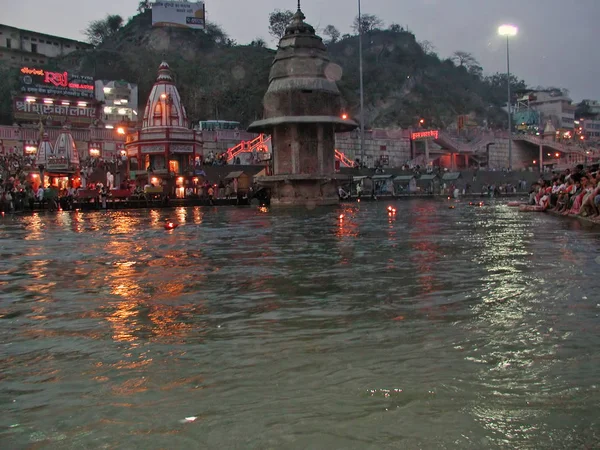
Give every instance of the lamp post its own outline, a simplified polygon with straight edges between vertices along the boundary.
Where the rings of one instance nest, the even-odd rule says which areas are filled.
[[[358,0],[358,17],[359,39],[359,74],[360,96],[360,144],[361,160],[361,164],[365,164],[364,119],[364,102],[363,79],[363,68],[362,45],[362,35],[363,31],[361,15],[361,0]]]
[[[518,32],[518,28],[516,26],[510,25],[505,24],[500,26],[497,33],[501,36],[506,36],[507,54],[507,86],[508,96],[507,100],[508,118],[508,123],[509,139],[508,143],[509,159],[509,170],[512,170],[512,125],[511,102],[510,72],[510,67],[509,44],[510,37],[516,36]]]

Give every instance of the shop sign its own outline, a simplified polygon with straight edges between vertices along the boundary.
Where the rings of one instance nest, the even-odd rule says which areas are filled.
[[[163,145],[145,145],[147,146],[142,146],[141,151],[142,154],[151,154],[164,153],[165,151],[165,146]]]
[[[170,148],[171,153],[193,153],[193,146],[191,145],[171,145]]]
[[[94,99],[94,82],[93,77],[77,75],[66,72],[57,72],[36,68],[22,67],[20,70],[20,91],[24,94],[33,94]]]
[[[94,106],[71,105],[67,106],[59,104],[51,104],[39,103],[34,101],[30,102],[22,98],[15,98],[13,102],[13,111],[15,119],[20,120],[30,120],[49,119],[53,122],[63,122],[68,121],[78,123],[91,123],[98,118],[98,109]]]
[[[430,131],[416,132],[411,133],[411,139],[414,140],[432,139],[437,140],[439,136],[439,131],[437,130],[428,130]]]

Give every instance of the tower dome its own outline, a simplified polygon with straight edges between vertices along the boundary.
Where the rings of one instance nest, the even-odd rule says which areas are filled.
[[[157,79],[148,98],[144,114],[142,129],[150,128],[163,127],[188,128],[188,121],[186,112],[177,89],[174,83],[169,65],[165,62],[161,62],[158,71]]]
[[[78,151],[72,135],[68,127],[64,127],[58,136],[53,149],[54,151],[54,157],[61,161],[66,161],[66,163],[70,169],[79,169],[80,164]]]
[[[42,139],[39,143],[35,161],[36,166],[44,165],[45,167],[48,163],[48,159],[53,156],[53,148],[49,140],[48,133],[44,133]]]
[[[329,59],[326,47],[320,37],[316,35],[314,27],[304,22],[305,17],[298,1],[298,8],[279,43],[278,50],[271,67],[269,78],[269,86],[263,100],[264,108],[263,119],[250,124],[249,131],[264,132],[269,133],[275,125],[286,123],[311,123],[332,124],[336,131],[350,131],[358,126],[354,121],[342,118],[341,95],[336,83],[342,76],[342,68]]]

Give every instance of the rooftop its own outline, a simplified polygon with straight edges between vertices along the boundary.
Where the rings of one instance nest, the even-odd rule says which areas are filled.
[[[16,27],[0,23],[0,28],[8,29],[23,32],[54,39],[71,42],[75,42],[79,44],[90,48],[93,47],[91,44],[81,41],[74,39],[63,37],[31,30]]]

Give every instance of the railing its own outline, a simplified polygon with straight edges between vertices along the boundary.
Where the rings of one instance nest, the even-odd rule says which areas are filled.
[[[350,159],[342,152],[338,151],[340,150],[335,149],[335,158],[338,160],[347,167],[354,167],[354,162]]]
[[[463,143],[456,140],[453,136],[448,133],[444,131],[440,131],[438,134],[438,138],[434,141],[437,143],[451,148],[449,149],[459,153],[473,153],[473,148],[468,144]]]
[[[575,144],[570,145],[566,145],[552,140],[541,138],[541,137],[524,134],[517,134],[513,136],[513,140],[520,140],[528,142],[540,146],[544,146],[563,153],[574,153],[586,155],[585,154],[586,149]]]
[[[252,140],[248,141],[243,141],[227,150],[227,160],[230,161],[234,159],[237,155],[243,152],[254,152],[252,151],[268,152],[267,144],[271,141],[271,136],[264,137],[266,136],[264,134],[260,134],[259,136]]]
[[[126,138],[117,134],[114,130],[90,128],[86,129],[76,129],[72,128],[69,130],[76,141],[95,141],[100,140],[124,142]],[[33,140],[37,141],[39,139],[40,131],[38,128],[25,128],[10,126],[0,126],[0,139],[13,140]],[[50,128],[45,128],[44,132],[48,134],[50,140],[56,139],[63,129],[59,127],[54,127]]]

